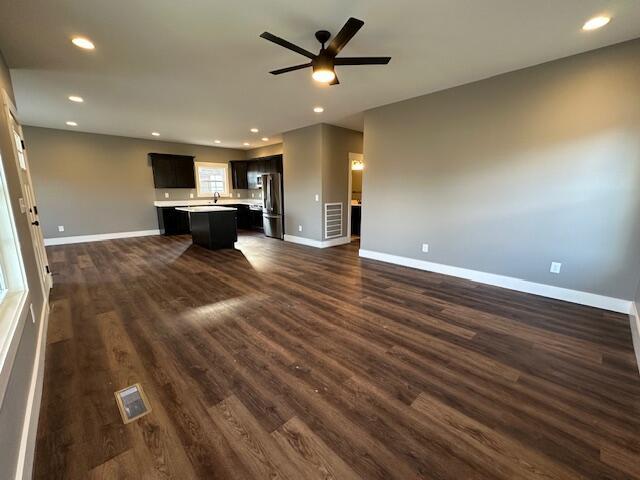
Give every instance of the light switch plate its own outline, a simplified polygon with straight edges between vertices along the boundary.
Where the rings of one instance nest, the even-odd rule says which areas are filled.
[[[240,198],[241,196],[241,194],[239,193],[237,193],[237,198]]]
[[[190,198],[194,199],[192,198],[194,198],[194,194],[192,193],[190,193]]]
[[[58,230],[59,232],[63,232],[65,231],[65,227],[61,225],[58,226]]]
[[[303,231],[303,229],[302,225],[299,225],[298,227],[298,231],[301,232]]]
[[[21,213],[26,213],[27,211],[26,202],[25,204],[24,198],[19,198],[19,204]]]
[[[422,252],[424,253],[428,253],[429,251],[429,244],[423,243],[422,246]]]
[[[561,270],[562,263],[557,262],[553,262],[551,263],[550,272],[552,273],[559,274]]]
[[[319,200],[319,194],[315,194],[315,201],[318,202]]]
[[[169,198],[169,193],[167,192],[165,192],[164,195],[165,198]]]

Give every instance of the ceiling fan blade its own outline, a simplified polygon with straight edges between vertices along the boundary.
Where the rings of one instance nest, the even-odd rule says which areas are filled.
[[[274,35],[268,32],[263,32],[260,37],[270,41],[304,56],[311,59],[315,59],[316,55],[288,41]]]
[[[297,70],[309,67],[313,64],[310,63],[305,63],[307,64],[302,64],[290,67],[288,67],[271,71],[270,73],[274,75],[277,75]]]
[[[332,40],[326,50],[329,55],[335,57],[365,23],[358,19],[351,17],[348,20],[337,35]]]
[[[343,57],[339,58],[334,58],[334,65],[385,65],[389,63],[391,57]]]
[[[335,80],[333,80],[328,84],[331,85],[335,85],[340,84],[339,80],[338,79],[337,74],[334,79]]]

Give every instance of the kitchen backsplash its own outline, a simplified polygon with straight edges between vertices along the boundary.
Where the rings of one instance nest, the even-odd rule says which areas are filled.
[[[155,200],[181,200],[198,199],[196,189],[179,189],[174,188],[170,189],[155,189]],[[262,189],[251,189],[245,190],[237,189],[232,191],[233,198],[253,199],[262,199]],[[168,198],[164,195],[169,194]]]

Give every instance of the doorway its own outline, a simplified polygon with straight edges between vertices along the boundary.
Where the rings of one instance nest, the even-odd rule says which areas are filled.
[[[350,241],[359,241],[361,234],[362,202],[362,179],[364,168],[363,154],[357,153],[349,153],[349,198],[348,221],[349,235]]]

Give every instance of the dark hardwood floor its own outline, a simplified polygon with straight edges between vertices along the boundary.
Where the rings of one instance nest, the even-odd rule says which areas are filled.
[[[35,478],[47,479],[105,478],[302,479],[640,479],[640,385],[627,316],[358,258],[356,244],[320,250],[253,235],[241,235],[236,250],[213,252],[191,246],[189,237],[146,237],[48,248],[56,279],[52,295],[43,397],[35,462]],[[112,392],[139,381],[143,385],[154,411],[130,425],[123,425]]]

